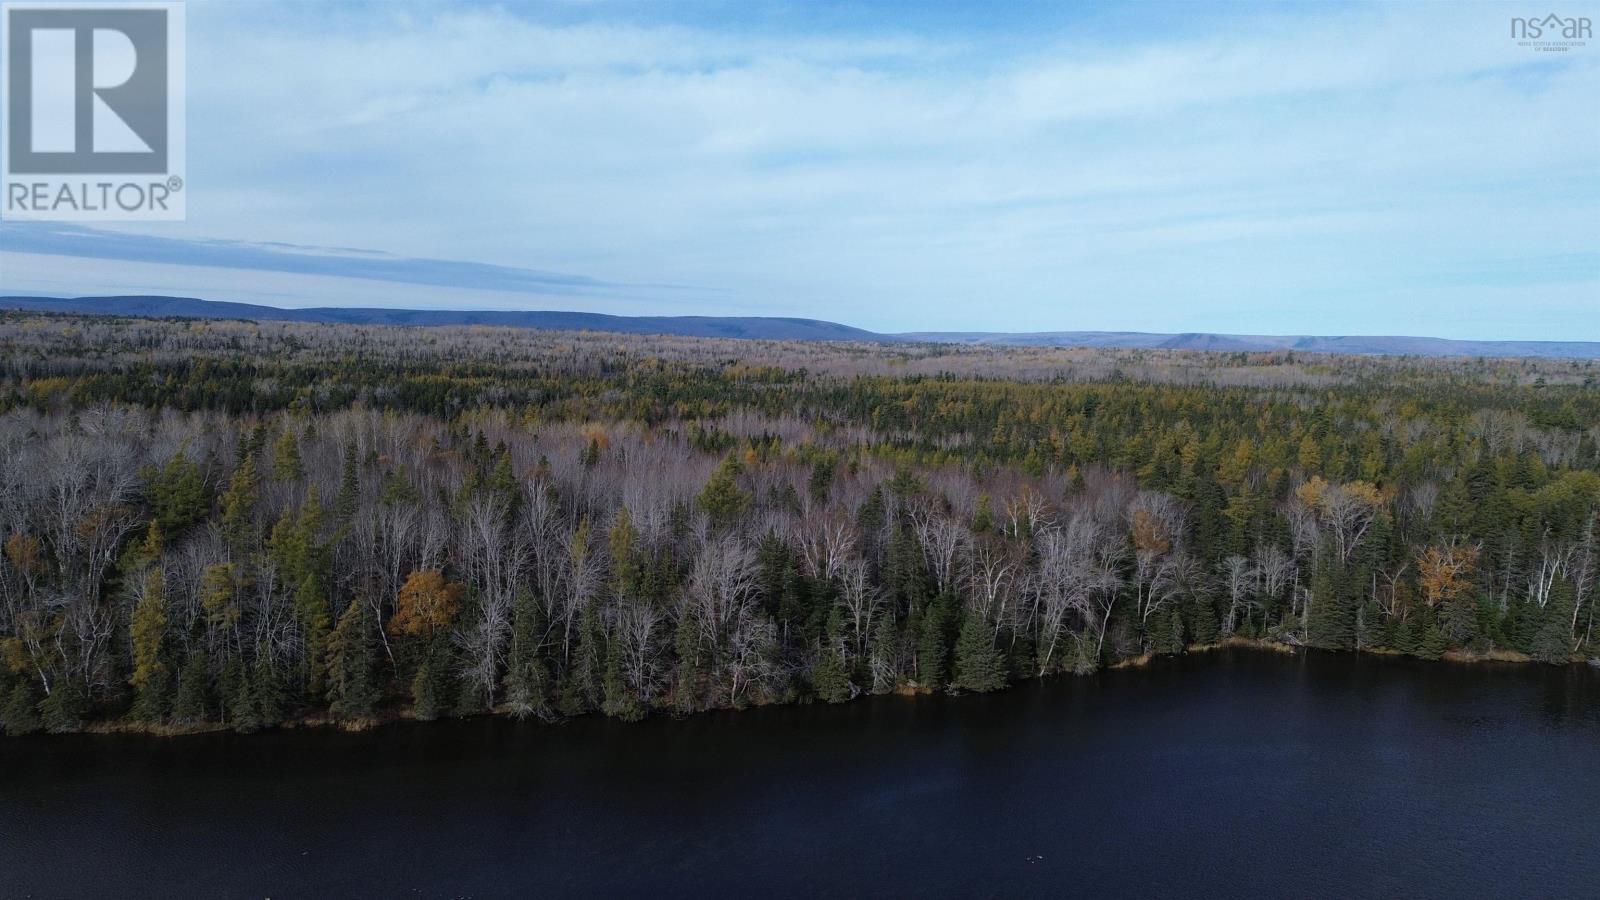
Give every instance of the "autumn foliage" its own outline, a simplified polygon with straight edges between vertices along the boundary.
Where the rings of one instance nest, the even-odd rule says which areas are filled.
[[[429,636],[453,624],[460,610],[464,589],[461,584],[448,581],[442,572],[435,570],[419,570],[411,573],[397,594],[395,614],[389,623],[390,634],[413,636]]]

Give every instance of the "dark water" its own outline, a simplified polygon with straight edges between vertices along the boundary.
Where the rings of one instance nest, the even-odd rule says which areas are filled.
[[[0,740],[0,894],[26,896],[355,896],[720,895],[1465,896],[1600,897],[1600,672],[1588,668],[1472,667],[1321,655],[1300,658],[1238,650],[1083,678],[1059,678],[984,697],[881,698],[840,707],[804,706],[626,725],[593,718],[550,727],[495,719],[386,727],[364,734],[313,732],[169,739],[93,736]]]

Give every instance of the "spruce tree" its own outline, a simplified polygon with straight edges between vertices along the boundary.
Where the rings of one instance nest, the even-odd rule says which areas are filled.
[[[950,645],[950,629],[954,615],[950,598],[942,593],[923,609],[918,637],[917,652],[918,680],[925,687],[942,688],[948,680]]]
[[[233,728],[242,733],[249,733],[258,730],[263,723],[259,714],[252,668],[248,663],[236,659],[231,661],[225,672],[228,689],[229,721]]]
[[[1307,623],[1308,641],[1312,646],[1324,649],[1344,650],[1353,649],[1355,641],[1355,623],[1354,606],[1345,588],[1345,573],[1336,560],[1331,547],[1325,545],[1317,559],[1311,582],[1311,606]]]
[[[852,698],[853,690],[842,651],[837,642],[831,642],[821,649],[812,667],[811,676],[812,688],[818,698],[828,703],[842,703]]]
[[[6,735],[17,736],[34,733],[40,730],[43,724],[38,709],[40,702],[40,693],[32,678],[22,678],[13,688],[8,699],[0,713]]]
[[[349,603],[340,617],[329,642],[328,669],[330,712],[341,719],[358,720],[373,715],[381,698],[381,686],[378,673],[378,649],[375,642],[376,624],[370,606],[359,597]]]
[[[541,646],[544,628],[542,607],[531,592],[523,591],[516,596],[513,608],[512,631],[504,681],[505,694],[510,711],[519,718],[535,715],[542,717],[549,715],[550,676],[544,660]]]
[[[255,705],[255,712],[259,722],[264,727],[277,726],[286,716],[287,698],[282,680],[276,669],[266,657],[258,657],[251,679],[252,698]]]
[[[1173,655],[1182,654],[1186,648],[1186,630],[1183,616],[1178,609],[1173,609],[1168,613],[1165,633],[1159,646],[1160,651]],[[1209,643],[1196,637],[1196,643]]]
[[[347,525],[358,511],[360,496],[359,465],[356,446],[354,440],[345,444],[339,491],[335,497],[334,512],[337,521],[342,525]]]
[[[203,651],[196,651],[180,669],[177,692],[173,701],[172,716],[175,721],[184,724],[197,724],[206,718],[210,680],[208,655]]]
[[[697,504],[707,515],[714,528],[725,528],[738,518],[751,503],[752,497],[738,485],[738,478],[743,472],[743,467],[736,457],[729,455],[715,470],[696,500]]]
[[[1212,600],[1209,596],[1202,594],[1197,596],[1188,604],[1189,620],[1189,632],[1194,643],[1201,645],[1212,645],[1220,639],[1221,626],[1220,617]]]
[[[61,733],[75,731],[82,727],[89,705],[88,695],[81,681],[73,676],[57,679],[52,692],[38,705],[42,725],[52,733]]]
[[[436,719],[447,712],[449,684],[446,668],[446,649],[444,645],[446,639],[442,633],[431,640],[411,684],[415,717],[425,722]]]
[[[955,649],[955,672],[954,685],[963,690],[986,693],[1006,686],[1006,673],[1003,655],[995,646],[993,632],[981,618],[969,615],[965,617]]]
[[[629,721],[636,721],[644,717],[646,710],[628,684],[621,668],[621,654],[618,649],[617,641],[608,641],[605,651],[605,663],[602,684],[604,694],[602,708],[607,715]]]
[[[701,664],[700,641],[698,620],[692,609],[685,608],[679,615],[675,631],[675,647],[677,659],[677,672],[674,690],[674,705],[679,712],[688,713],[698,709],[704,675]]]
[[[316,575],[308,573],[301,581],[294,598],[294,607],[300,622],[305,643],[304,664],[306,691],[309,696],[318,697],[324,695],[328,661],[328,646],[331,635],[327,598]]]
[[[1571,582],[1563,577],[1553,585],[1549,600],[1538,616],[1541,621],[1531,642],[1530,655],[1540,662],[1557,665],[1571,663],[1573,647],[1570,627],[1574,598]]]
[[[1428,660],[1436,660],[1441,658],[1448,649],[1448,642],[1443,632],[1438,626],[1437,622],[1430,622],[1425,628],[1420,641],[1417,646],[1416,655],[1420,658]]]

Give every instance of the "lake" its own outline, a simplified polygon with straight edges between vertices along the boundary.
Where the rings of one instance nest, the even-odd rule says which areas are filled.
[[[85,735],[0,740],[0,896],[472,897],[561,895],[980,896],[1600,896],[1600,671],[1586,667],[1470,666],[1334,654],[1286,655],[1240,649],[1159,661],[1147,667],[1027,683],[991,696],[879,697],[844,705],[773,708],[626,724],[592,717],[550,726],[495,718],[390,725],[357,735],[325,730],[167,738]]]

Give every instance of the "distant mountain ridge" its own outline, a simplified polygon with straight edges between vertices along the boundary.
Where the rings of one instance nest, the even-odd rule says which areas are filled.
[[[1072,332],[995,333],[989,332],[915,332],[898,335],[904,339],[976,345],[1051,347],[1096,347],[1138,349],[1172,349],[1223,352],[1255,352],[1289,350],[1303,352],[1372,355],[1534,357],[1589,359],[1600,358],[1600,342],[1566,341],[1466,340],[1413,336],[1344,336],[1260,335],[1076,331]]]
[[[13,296],[0,298],[0,308],[48,312],[146,317],[214,318],[342,324],[371,324],[413,326],[476,325],[554,330],[574,330],[701,337],[779,340],[943,343],[974,345],[1194,350],[1224,352],[1293,351],[1363,355],[1474,356],[1600,359],[1600,342],[1570,341],[1461,340],[1407,336],[1331,336],[1083,331],[1003,333],[999,332],[939,332],[879,333],[823,320],[776,317],[626,316],[570,311],[471,311],[330,307],[291,309],[242,303],[167,296],[113,296],[64,298]]]
[[[467,311],[329,307],[292,309],[232,302],[161,296],[109,296],[76,298],[0,297],[0,309],[146,317],[215,318],[319,323],[418,326],[472,325],[528,328],[538,330],[586,331],[752,339],[834,341],[882,341],[886,337],[868,331],[821,320],[773,317],[628,316],[566,311]]]

